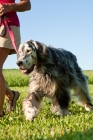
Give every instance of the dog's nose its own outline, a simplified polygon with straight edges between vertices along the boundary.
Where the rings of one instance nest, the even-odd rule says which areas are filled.
[[[23,62],[22,61],[18,61],[15,63],[19,66],[23,65]]]

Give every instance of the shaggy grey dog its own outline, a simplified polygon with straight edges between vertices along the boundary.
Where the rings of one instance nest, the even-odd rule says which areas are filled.
[[[74,89],[74,94],[78,99],[79,104],[84,106],[87,111],[90,111],[92,107],[91,97],[90,96],[88,88],[87,79],[85,75],[83,73],[77,62],[76,56],[74,55],[70,52],[66,50],[60,48],[54,48],[50,46],[47,46],[44,44],[36,41],[30,40],[20,45],[17,56],[17,64],[24,74],[30,74],[31,72],[31,76],[29,84],[29,89],[27,98],[23,100],[22,105],[23,105],[23,109],[26,119],[32,121],[38,112],[40,106],[41,100],[42,102],[43,97],[47,97],[51,98],[52,102],[52,113],[56,113],[63,116],[69,114],[68,109],[70,101],[70,89]]]

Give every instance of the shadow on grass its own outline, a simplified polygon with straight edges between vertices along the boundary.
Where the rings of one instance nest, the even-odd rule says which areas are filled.
[[[89,130],[82,132],[77,131],[66,134],[68,133],[63,134],[65,135],[60,136],[54,135],[54,136],[50,138],[51,137],[45,138],[43,138],[43,137],[39,139],[40,138],[35,138],[35,140],[93,140],[93,128],[90,128]]]

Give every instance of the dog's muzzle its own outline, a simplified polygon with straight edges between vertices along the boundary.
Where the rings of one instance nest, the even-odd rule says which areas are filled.
[[[28,69],[26,69],[23,65],[23,61],[17,61],[16,63],[22,72],[24,74],[28,74],[32,72],[34,68],[35,64],[34,64]]]
[[[19,66],[22,66],[23,65],[23,61],[18,61],[15,63]]]

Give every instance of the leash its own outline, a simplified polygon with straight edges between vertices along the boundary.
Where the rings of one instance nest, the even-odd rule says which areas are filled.
[[[9,33],[9,34],[14,48],[17,54],[18,49],[17,51],[17,48],[15,40],[14,35],[10,26],[8,23],[7,19],[5,14],[1,16],[0,19],[0,26],[2,26],[3,25],[5,30],[3,35],[0,35],[1,37],[5,37],[5,36],[7,32],[7,28]]]

